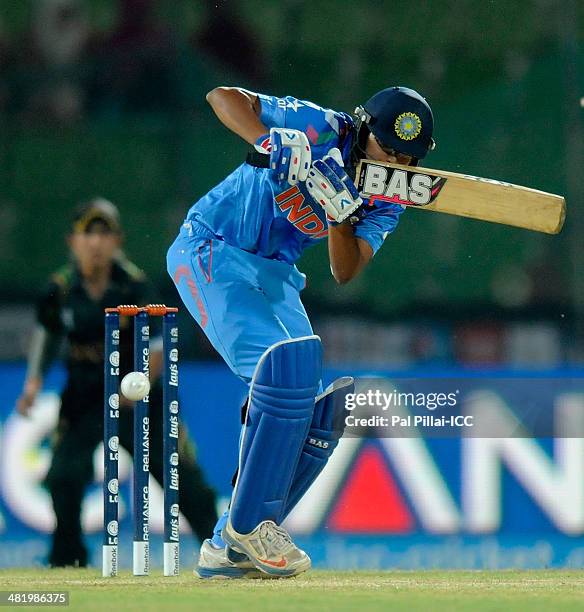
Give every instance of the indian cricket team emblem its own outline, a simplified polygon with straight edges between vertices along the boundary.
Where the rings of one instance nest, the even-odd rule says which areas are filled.
[[[412,112],[406,112],[399,115],[396,120],[394,125],[396,133],[400,139],[408,141],[417,137],[421,133],[422,123],[420,117],[416,114]]]

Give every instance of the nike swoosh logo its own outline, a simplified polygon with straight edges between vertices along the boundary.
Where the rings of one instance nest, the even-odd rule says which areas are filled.
[[[258,558],[258,561],[274,567],[281,568],[285,567],[287,564],[286,560],[283,556],[280,560],[276,561],[272,561],[265,559]]]

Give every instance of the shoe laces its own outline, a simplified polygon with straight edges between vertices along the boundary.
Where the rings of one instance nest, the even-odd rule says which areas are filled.
[[[290,536],[284,528],[278,526],[271,521],[267,521],[260,527],[260,537],[267,542],[270,546],[272,548],[279,552],[284,552],[288,549],[294,546]]]

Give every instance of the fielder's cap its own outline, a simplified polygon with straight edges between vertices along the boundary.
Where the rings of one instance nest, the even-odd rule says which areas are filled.
[[[116,206],[108,200],[101,198],[96,198],[80,205],[76,210],[73,219],[73,232],[87,232],[95,221],[105,224],[110,231],[117,233],[121,233],[121,225],[119,212]]]

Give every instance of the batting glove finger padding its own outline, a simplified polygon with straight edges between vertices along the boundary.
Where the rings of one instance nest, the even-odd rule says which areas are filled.
[[[306,181],[306,187],[312,198],[322,206],[327,214],[328,219],[337,223],[345,221],[363,203],[351,179],[344,169],[342,163],[342,158],[339,150],[335,148],[330,150],[328,154],[321,160],[317,160],[313,163]]]
[[[292,186],[307,179],[311,163],[311,149],[307,136],[301,131],[292,129],[280,128],[271,128],[270,133],[271,154],[270,155],[270,167],[276,174],[278,181],[285,181]]]

